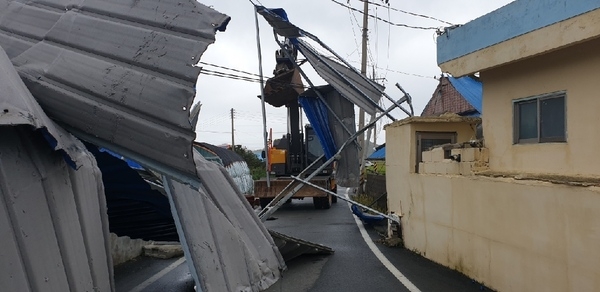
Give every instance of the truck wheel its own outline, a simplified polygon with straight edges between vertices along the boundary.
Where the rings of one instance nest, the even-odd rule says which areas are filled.
[[[260,204],[261,208],[265,209],[264,208],[274,199],[270,198],[260,198],[259,201],[260,199]]]
[[[323,200],[322,207],[324,209],[330,209],[331,205],[332,205],[333,197],[335,197],[330,194],[328,194],[327,197],[323,198],[320,198]]]
[[[315,210],[316,209],[322,209],[322,202],[321,197],[313,197],[313,202]]]
[[[332,196],[332,203],[337,203],[338,199],[338,197],[336,196]],[[337,185],[334,190],[332,191],[337,194]]]

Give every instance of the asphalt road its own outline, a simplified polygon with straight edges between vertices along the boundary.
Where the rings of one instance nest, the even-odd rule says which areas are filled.
[[[347,203],[340,200],[328,210],[314,210],[311,199],[297,200],[285,205],[272,216],[278,219],[266,221],[267,228],[292,236],[328,246],[335,250],[334,255],[322,256],[302,256],[287,263],[288,268],[281,279],[266,291],[270,292],[283,291],[287,292],[358,291],[490,291],[484,287],[461,274],[434,263],[405,249],[397,247],[387,247],[379,243],[372,243],[381,254],[378,259],[363,237]],[[193,291],[193,281],[185,263],[182,259],[161,260],[141,258],[136,261],[119,266],[115,271],[116,292],[135,291]],[[380,238],[375,229],[366,226],[367,237],[375,241]],[[414,285],[410,290],[405,286],[407,282]],[[390,269],[396,271],[395,276]],[[389,268],[382,261],[388,263]]]

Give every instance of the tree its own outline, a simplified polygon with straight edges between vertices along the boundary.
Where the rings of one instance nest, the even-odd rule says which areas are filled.
[[[249,168],[251,173],[254,180],[257,180],[263,177],[266,177],[265,163],[258,158],[254,153],[241,145],[235,145],[235,152],[243,158],[246,162]]]

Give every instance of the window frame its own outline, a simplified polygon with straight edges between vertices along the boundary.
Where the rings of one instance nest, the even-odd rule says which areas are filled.
[[[422,140],[428,140],[449,139],[451,143],[457,143],[458,133],[454,131],[431,131],[433,132],[427,131],[416,131],[416,156],[415,173],[419,173],[419,163],[422,162]]]
[[[567,95],[566,91],[557,91],[549,93],[523,98],[513,100],[513,144],[528,144],[551,143],[555,142],[562,143],[567,143]],[[561,137],[541,137],[541,103],[542,101],[555,98],[563,98],[564,124],[564,135]],[[535,138],[520,139],[519,125],[520,121],[520,109],[519,105],[532,101],[535,100],[536,108],[536,132],[537,134]]]

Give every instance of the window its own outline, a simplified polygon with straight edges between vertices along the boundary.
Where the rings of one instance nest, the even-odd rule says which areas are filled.
[[[420,161],[422,163],[422,152],[425,151],[434,146],[452,143],[456,143],[457,136],[457,132],[416,132],[417,148],[417,155],[416,159],[415,172],[419,172],[418,166]]]
[[[531,143],[558,142],[566,142],[566,113],[565,106],[566,92],[562,91],[527,98],[514,101],[514,144]]]

